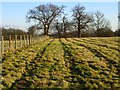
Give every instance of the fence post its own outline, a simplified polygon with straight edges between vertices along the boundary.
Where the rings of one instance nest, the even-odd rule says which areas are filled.
[[[33,39],[32,35],[30,35],[31,43],[32,45],[33,43]]]
[[[34,42],[33,35],[31,37],[32,41],[32,45]]]
[[[29,46],[31,43],[31,35],[29,35]]]
[[[34,38],[35,44],[37,39],[35,35]]]
[[[35,43],[35,36],[33,36],[33,43]]]
[[[34,36],[32,34],[32,44],[34,44]]]
[[[36,37],[37,39],[37,43],[38,41],[38,36]]]
[[[31,44],[33,44],[33,35],[31,35]]]
[[[34,36],[34,41],[36,44],[36,36]]]
[[[29,45],[29,36],[27,34],[27,45]]]
[[[17,49],[17,35],[15,35],[15,49]]]
[[[11,50],[11,35],[9,35],[9,50]]]
[[[2,36],[1,41],[1,55],[4,51],[4,36]]]
[[[35,38],[34,37],[36,36],[33,36],[33,45],[35,42]]]
[[[22,35],[20,35],[20,47],[22,47]]]
[[[33,41],[35,44],[35,36],[33,36]]]
[[[24,46],[26,46],[26,36],[24,34]]]
[[[31,35],[29,35],[30,43],[31,45],[32,43],[32,39]]]

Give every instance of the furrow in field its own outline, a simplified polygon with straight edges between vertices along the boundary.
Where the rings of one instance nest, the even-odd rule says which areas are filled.
[[[116,50],[120,52],[119,45],[119,43],[115,44],[114,43],[112,44],[113,43],[108,43],[95,39],[86,39],[88,38],[82,39],[78,39],[76,38],[75,40],[86,43],[92,44],[103,47],[107,47],[105,48]],[[110,41],[109,40],[109,42],[110,42]]]
[[[120,84],[118,84],[119,82],[119,76],[117,75],[119,75],[118,71],[119,73],[118,67],[119,67],[118,63],[116,63],[110,62],[110,59],[108,57],[104,56],[104,54],[100,52],[98,48],[97,49],[94,47],[89,46],[89,44],[87,45],[83,44],[85,43],[77,42],[71,39],[67,39],[67,40],[69,43],[73,43],[73,45],[75,44],[81,47],[81,46],[84,47],[94,54],[95,56],[99,58],[100,59],[95,59],[94,57],[93,61],[95,62],[98,60],[100,62],[96,63],[91,62],[93,63],[91,64],[92,63],[88,63],[88,66],[95,70],[96,70],[96,72],[95,76],[93,75],[94,76],[90,79],[94,80],[92,79],[97,78],[99,82],[100,83],[98,84],[103,83],[107,86],[110,86],[111,88],[114,87],[115,82],[118,86]],[[99,64],[101,64],[105,67],[100,67],[102,66]],[[86,53],[88,56],[90,55]],[[91,72],[92,72],[91,68],[90,71]],[[78,66],[81,67],[81,66],[82,65]],[[91,73],[87,74],[90,75],[90,74]],[[85,69],[85,64],[84,67]],[[116,87],[120,87],[120,86],[119,86]],[[87,79],[89,79],[88,77]]]
[[[74,68],[76,67],[75,60],[74,56],[72,55],[72,51],[70,46],[66,43],[64,39],[61,39],[60,42],[64,51],[64,60],[66,64],[66,66],[69,70],[68,71],[70,72],[67,72],[71,75],[67,76],[67,74],[64,78],[69,82],[69,87],[72,88],[76,87],[80,87],[79,81],[77,81],[78,77],[77,79],[77,75],[80,75],[81,74],[81,70],[77,69],[79,68]],[[76,84],[78,85],[75,85]]]
[[[38,54],[36,58],[34,59],[34,63],[35,67],[33,68],[32,66],[31,69],[30,74],[23,78],[25,79],[23,83],[24,84],[25,80],[26,80],[30,81],[24,85],[26,85],[26,86],[23,85],[24,88],[28,86],[27,85],[29,86],[29,88],[37,88],[52,87],[50,88],[55,87],[67,87],[68,82],[64,80],[64,78],[66,71],[64,70],[65,68],[65,64],[64,59],[63,57],[64,53],[62,49],[61,45],[58,41],[57,38],[55,41],[51,42],[47,48],[45,50],[44,55],[43,53],[41,58],[41,54]],[[20,83],[18,83],[19,88],[22,87]],[[30,66],[27,67],[30,68]],[[22,79],[21,82],[23,81]],[[29,85],[27,84],[29,83]]]
[[[118,44],[120,41],[120,37],[108,37],[104,38],[98,38],[99,40],[104,42],[105,44],[105,42],[109,43]]]
[[[96,83],[98,79],[99,83],[99,84],[103,82],[104,84],[105,80],[103,79],[105,79],[104,75],[102,76],[101,77],[99,73],[104,72],[102,68],[107,69],[106,66],[106,64],[98,58],[94,56],[94,54],[92,53],[87,49],[81,46],[79,46],[75,44],[74,44],[71,42],[65,41],[67,40],[62,39],[62,42],[61,42],[63,46],[64,52],[67,53],[64,57],[65,57],[66,61],[68,61],[70,70],[71,71],[70,75],[71,73],[71,76],[67,76],[67,78],[71,78],[69,80],[69,82],[71,82],[69,87],[78,87],[82,89],[83,89],[84,86],[84,89],[88,89],[90,87],[88,86],[87,85],[88,82],[90,86],[91,84],[91,82],[95,82]]]
[[[46,50],[46,51],[42,57],[42,59],[40,60],[38,65],[36,69],[32,71],[35,73],[37,79],[34,79],[33,83],[34,87],[39,87],[37,88],[46,87],[51,87],[49,88],[56,87],[65,87],[67,86],[67,82],[64,80],[65,72],[65,63],[63,57],[63,51],[61,46],[59,42],[58,43],[58,39],[55,40],[55,41],[51,43],[51,44]]]
[[[31,86],[31,81],[29,81],[30,77],[32,80],[31,76],[33,76],[32,69],[33,71],[36,67],[37,58],[36,60],[37,57],[38,59],[38,55],[40,60],[43,54],[44,56],[44,54],[46,50],[49,46],[54,40],[55,39],[51,40],[53,39],[49,40],[43,43],[39,43],[38,47],[40,48],[37,50],[36,51],[36,55],[30,62],[26,63],[26,66],[25,71],[22,75],[20,79],[18,79],[12,84],[11,89],[14,88],[18,88],[16,89],[20,88],[18,89],[23,88],[29,88],[30,84]],[[30,50],[34,50],[34,45],[33,48]]]
[[[7,87],[9,88],[15,80],[19,79],[22,75],[22,74],[26,72],[25,67],[26,69],[26,64],[28,64],[32,61],[31,60],[35,58],[37,54],[37,51],[40,49],[39,44],[49,41],[50,40],[47,40],[38,44],[28,46],[30,47],[25,47],[22,49],[17,50],[14,52],[9,52],[4,55],[3,54],[2,61],[3,59],[2,67],[3,65],[2,69],[2,73],[3,79],[2,78],[3,87]]]
[[[105,56],[113,60],[113,61],[116,61],[116,63],[118,63],[120,56],[119,54],[120,54],[120,51],[119,51],[120,49],[118,47],[117,48],[113,45],[112,48],[114,48],[114,49],[111,49],[111,46],[109,47],[107,44],[105,46],[101,46],[101,43],[98,44],[96,44],[96,42],[93,43],[90,43],[90,41],[88,42],[88,41],[86,41],[86,39],[85,40],[80,40],[80,39],[76,38],[74,40],[78,42],[84,43],[85,45],[89,45],[90,46],[98,48],[99,51],[104,54]],[[105,47],[105,46],[108,46],[108,47]],[[109,48],[108,47],[109,47]]]
[[[18,90],[19,89],[28,89],[55,88],[64,88],[77,89],[75,88],[82,89],[96,89],[94,90],[101,89],[109,89],[118,90],[115,88],[120,88],[119,81],[119,65],[118,54],[117,50],[111,49],[106,48],[106,47],[95,45],[90,42],[95,42],[96,39],[91,40],[93,41],[87,42],[90,40],[85,38],[81,39],[73,38],[62,38],[60,39],[49,39],[45,41],[32,45],[29,46],[22,49],[16,50],[16,52],[9,52],[7,53],[2,57],[3,61],[3,68],[2,72],[3,76],[3,85],[4,89],[5,87],[9,88],[10,86],[10,90],[14,89]],[[97,44],[103,45],[99,43],[98,41]]]
[[[96,38],[81,38],[84,40],[90,40],[94,42],[96,41],[100,41],[101,43],[114,45],[116,46],[120,46],[119,43],[120,38],[118,37],[110,37],[112,38],[108,37],[106,38],[98,37]]]
[[[94,52],[98,57],[102,57],[106,59],[105,60],[112,64],[117,64],[119,60],[119,52],[115,50],[116,51],[114,51],[110,49],[108,49],[104,47],[100,47],[92,44],[81,42],[79,40],[73,39],[73,42],[78,44],[79,45],[83,46],[89,49],[90,50],[92,51],[90,52]]]
[[[99,57],[100,59],[105,61],[108,66],[107,67],[111,69],[112,71],[114,67],[118,68],[119,67],[118,63],[119,59],[119,57],[115,57],[115,59],[113,56],[109,56],[109,54],[105,53],[104,52],[102,49],[94,45],[88,44],[81,42],[76,41],[71,39],[68,39],[68,41],[72,42],[78,45],[82,46],[86,48],[95,54],[95,56]],[[118,69],[117,72],[115,72],[118,76]],[[114,54],[115,53],[111,54],[114,55]],[[110,53],[112,52],[107,52]]]

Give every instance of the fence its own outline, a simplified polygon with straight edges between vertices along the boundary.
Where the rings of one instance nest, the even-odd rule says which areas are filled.
[[[39,36],[25,35],[11,35],[7,36],[1,36],[1,42],[0,40],[1,50],[1,54],[2,54],[8,50],[13,50],[19,48],[21,48],[27,46],[31,44],[33,44],[48,38],[48,36]]]

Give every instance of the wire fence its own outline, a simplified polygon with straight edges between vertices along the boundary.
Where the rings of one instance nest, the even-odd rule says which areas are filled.
[[[24,47],[29,45],[32,44],[39,42],[48,38],[50,37],[46,36],[40,36],[26,35],[9,35],[5,36],[1,36],[0,44],[1,46],[0,45],[1,50],[0,48],[1,51],[0,54],[2,54],[6,52],[8,50],[12,50]]]

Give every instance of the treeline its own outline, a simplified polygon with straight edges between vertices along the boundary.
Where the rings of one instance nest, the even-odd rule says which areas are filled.
[[[23,35],[27,35],[29,33],[27,32],[26,32],[20,29],[11,28],[7,28],[1,27],[3,28],[0,28],[2,36],[4,36],[4,40],[9,40],[9,36],[11,35],[11,39],[14,39],[15,35],[19,35],[17,36]],[[17,38],[20,39],[20,38],[21,37]]]
[[[110,21],[105,18],[103,13],[99,11],[93,12],[86,12],[86,8],[85,7],[80,5],[80,4],[77,5],[72,8],[71,9],[72,12],[71,17],[68,17],[68,13],[65,13],[64,10],[65,6],[61,5],[62,6],[58,6],[53,4],[48,4],[44,5],[40,5],[34,8],[29,10],[26,16],[27,16],[27,21],[30,22],[36,21],[36,25],[31,26],[28,30],[30,34],[35,34],[36,30],[40,30],[44,32],[44,35],[48,35],[53,34],[50,36],[63,37],[76,37],[93,36],[101,37],[114,36],[119,36],[120,30],[115,30],[117,31],[113,32],[110,22]],[[51,32],[52,30],[52,34]]]
[[[99,29],[101,30],[82,30],[81,35],[81,37],[109,37],[116,36],[120,36],[120,29],[116,30],[117,31],[113,31],[110,29],[105,28],[107,29],[103,28]],[[34,26],[30,27],[29,27],[27,32],[20,29],[10,28],[6,29],[8,28],[1,28],[2,32],[2,35],[6,37],[9,37],[9,35],[28,35],[26,34],[32,35],[36,35],[34,34],[35,32],[36,31]],[[60,36],[62,37],[77,37],[77,32],[78,34],[77,30],[75,31],[65,32],[65,33]],[[56,34],[50,34],[49,36],[55,37],[59,37],[58,34],[59,33],[54,33]]]
[[[44,5],[40,5],[34,8],[29,10],[26,16],[27,16],[26,18],[27,22],[36,22],[36,24],[29,27],[27,32],[23,31],[23,30],[11,28],[7,29],[6,28],[2,28],[2,35],[24,35],[28,34],[33,35],[39,35],[39,32],[44,32],[41,34],[57,37],[93,37],[107,37],[116,36],[120,36],[120,29],[113,31],[111,26],[110,21],[105,18],[103,13],[99,11],[93,12],[86,12],[86,8],[85,7],[80,5],[80,4],[77,5],[72,8],[71,9],[72,13],[71,16],[68,17],[68,13],[65,13],[64,8],[66,7],[62,5],[60,6],[59,6],[52,4],[48,4]]]
[[[4,36],[15,35],[26,35],[28,33],[20,29],[10,28],[3,28],[5,27],[1,28],[2,32],[3,37]]]
[[[81,37],[107,37],[120,36],[120,29],[115,31],[115,32],[111,30],[103,30],[105,29],[97,31],[91,31],[93,32],[89,31],[84,31],[84,29],[81,33]],[[61,36],[61,37],[66,38],[77,37],[78,32],[76,31],[71,31],[73,32],[68,32]],[[52,37],[58,37],[58,34],[57,33],[55,34],[49,35]]]

